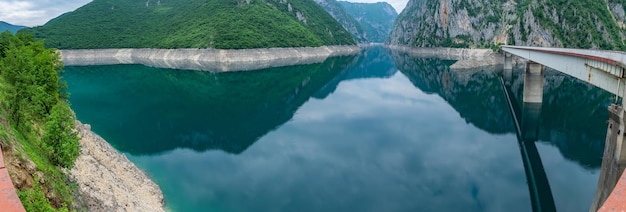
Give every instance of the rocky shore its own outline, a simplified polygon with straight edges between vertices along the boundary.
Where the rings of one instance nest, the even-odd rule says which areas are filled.
[[[277,48],[228,50],[214,49],[94,49],[72,50],[60,50],[62,60],[67,66],[130,64],[140,64],[153,67],[179,69],[210,71],[214,72],[254,70],[266,68],[304,64],[321,63],[329,57],[356,54],[360,52],[359,46],[322,46],[317,47]]]
[[[89,211],[164,211],[164,198],[159,186],[154,183],[143,171],[138,168],[123,155],[119,153],[102,138],[91,131],[90,125],[84,124],[77,121],[76,125],[79,132],[81,149],[80,155],[70,173],[71,178],[78,183],[78,188],[82,194],[83,202],[86,204]]]
[[[435,58],[447,60],[456,60],[457,62],[450,66],[451,69],[472,69],[498,65],[502,65],[504,61],[503,57],[501,54],[494,52],[490,49],[479,49],[457,48],[445,48],[441,47],[427,48],[410,47],[404,46],[391,45],[386,48],[393,50],[407,53],[413,57],[424,58]]]

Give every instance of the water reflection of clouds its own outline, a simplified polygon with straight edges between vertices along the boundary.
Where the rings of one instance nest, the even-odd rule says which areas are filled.
[[[594,197],[596,188],[596,184],[588,182],[597,182],[599,175],[599,170],[589,170],[581,166],[574,161],[564,159],[558,148],[552,145],[548,145],[542,142],[536,142],[538,151],[540,153],[543,165],[547,175],[557,208],[562,211],[585,211],[592,201]]]
[[[479,211],[530,211],[530,203],[525,176],[514,134],[491,135],[465,122],[452,107],[437,95],[428,95],[414,88],[406,78],[399,74],[389,79],[359,80],[341,84],[335,93],[322,100],[313,99],[301,107],[292,120],[264,137],[240,155],[229,155],[216,150],[201,153],[179,149],[160,156],[131,158],[140,164],[159,171],[151,171],[170,199],[180,199],[188,205],[174,205],[174,209],[183,211],[187,207],[217,207],[222,210],[233,211]],[[176,177],[168,173],[185,173]]]

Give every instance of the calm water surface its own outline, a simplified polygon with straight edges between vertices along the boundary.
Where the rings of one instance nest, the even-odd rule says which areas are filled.
[[[449,70],[450,61],[413,58],[401,53],[389,53],[381,47],[371,47],[355,57],[330,58],[325,63],[233,73],[213,73],[152,68],[138,65],[66,67],[64,77],[68,82],[72,106],[81,122],[92,124],[92,129],[149,174],[163,190],[168,208],[174,211],[532,211],[527,181],[513,124],[497,73],[488,70],[456,71]],[[594,195],[603,146],[610,94],[548,70],[537,146],[550,186],[556,208],[561,211],[587,211]],[[520,95],[524,84],[521,72],[515,72],[511,88]]]

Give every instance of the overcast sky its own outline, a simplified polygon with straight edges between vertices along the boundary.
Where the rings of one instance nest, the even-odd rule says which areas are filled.
[[[60,15],[66,12],[72,11],[92,0],[0,0],[0,21],[4,21],[16,25],[33,26],[42,25],[51,19]],[[387,0],[399,13],[405,6],[408,0]],[[354,2],[364,2],[369,3],[378,2],[382,0],[348,0]]]

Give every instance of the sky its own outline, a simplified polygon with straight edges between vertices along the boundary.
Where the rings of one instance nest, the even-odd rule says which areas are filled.
[[[0,21],[4,21],[16,25],[20,25],[32,27],[45,24],[49,20],[67,12],[72,11],[92,1],[90,0],[0,0]],[[393,6],[399,14],[409,0],[387,0],[387,2]],[[382,0],[348,0],[352,2],[359,2],[370,3],[379,2]]]

